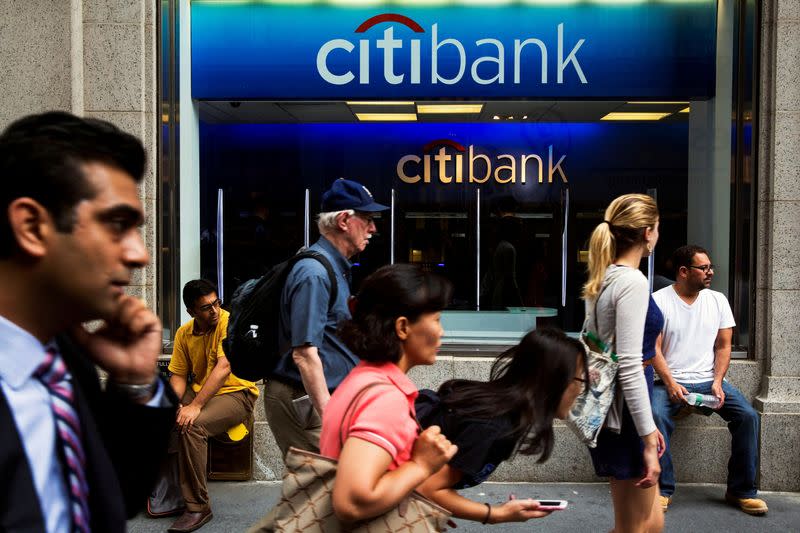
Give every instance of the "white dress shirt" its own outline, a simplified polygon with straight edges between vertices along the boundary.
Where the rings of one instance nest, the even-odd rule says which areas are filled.
[[[27,457],[48,533],[71,533],[71,523],[67,487],[56,448],[57,444],[56,423],[52,412],[49,391],[33,374],[46,357],[46,346],[29,333],[0,315],[0,378],[0,384],[13,416]],[[163,394],[163,383],[159,381],[158,391],[147,405],[154,406],[160,405]]]

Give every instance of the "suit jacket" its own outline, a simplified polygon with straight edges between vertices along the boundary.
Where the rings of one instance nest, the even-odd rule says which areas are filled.
[[[69,338],[59,338],[58,343],[61,354],[73,377],[76,410],[81,422],[84,450],[87,458],[86,473],[89,489],[89,506],[91,517],[91,530],[100,533],[124,533],[127,519],[137,513],[145,502],[156,477],[161,458],[165,454],[168,436],[174,424],[177,399],[169,386],[165,381],[165,397],[170,407],[149,407],[133,403],[111,391],[102,391],[96,370],[89,360],[82,355]],[[0,390],[0,484],[0,532],[36,533],[45,531],[45,524],[25,451],[5,395]]]

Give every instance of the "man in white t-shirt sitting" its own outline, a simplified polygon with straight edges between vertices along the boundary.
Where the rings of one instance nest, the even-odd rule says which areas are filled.
[[[652,399],[654,419],[667,444],[666,450],[661,459],[660,496],[662,507],[666,511],[676,487],[670,445],[670,438],[675,427],[673,417],[686,403],[684,396],[692,392],[717,396],[722,404],[714,410],[726,421],[732,437],[731,456],[729,461],[726,500],[748,514],[765,514],[768,509],[764,501],[757,498],[756,480],[758,452],[759,416],[740,391],[724,380],[730,362],[732,331],[735,323],[729,303],[723,294],[709,289],[715,271],[707,251],[698,246],[689,245],[676,249],[672,259],[677,282],[654,293],[653,298],[663,313],[665,321],[663,331],[656,345],[656,355],[653,365],[661,380],[655,384]]]

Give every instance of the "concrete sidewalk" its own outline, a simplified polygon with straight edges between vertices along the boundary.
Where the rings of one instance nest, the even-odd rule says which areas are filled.
[[[760,517],[749,516],[723,502],[724,485],[682,484],[674,498],[666,519],[666,532],[800,532],[800,493],[760,493],[771,509],[767,515]],[[490,527],[492,531],[593,532],[609,531],[613,525],[613,514],[609,486],[603,483],[578,484],[574,483],[484,483],[478,487],[464,491],[470,497],[480,501],[499,502],[508,498],[509,492],[521,497],[567,499],[570,506],[564,511],[556,512],[543,519],[533,520],[523,524],[503,524]],[[276,482],[211,482],[210,488],[214,517],[212,521],[198,531],[205,533],[230,533],[244,531],[277,502],[280,492],[280,484]],[[164,532],[176,518],[153,519],[140,515],[128,523],[130,533]],[[483,531],[489,528],[478,523],[458,520],[458,528],[454,531],[465,533]]]

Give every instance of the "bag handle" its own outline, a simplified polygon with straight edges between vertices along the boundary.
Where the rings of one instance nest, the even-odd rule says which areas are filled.
[[[581,337],[585,337],[599,348],[601,352],[611,352],[610,355],[615,362],[617,358],[610,345],[614,345],[615,334],[612,334],[609,344],[606,344],[599,336],[599,325],[597,315],[597,306],[600,298],[604,292],[608,288],[608,284],[604,283],[600,291],[594,301],[594,305],[591,316],[594,320],[595,324],[595,333],[588,330],[587,325],[589,321],[589,316],[586,317],[584,323],[581,334]]]
[[[349,403],[342,416],[342,424],[339,431],[339,438],[340,452],[343,447],[344,441],[343,432],[344,428],[349,427],[349,423],[345,424],[348,414],[360,398],[370,389],[377,386],[392,386],[388,383],[382,382],[373,382],[366,385],[355,394]],[[417,431],[418,435],[422,431],[422,427],[414,414],[413,410],[409,407],[409,415],[415,422],[417,426]],[[349,422],[352,422],[353,413],[352,412]]]

